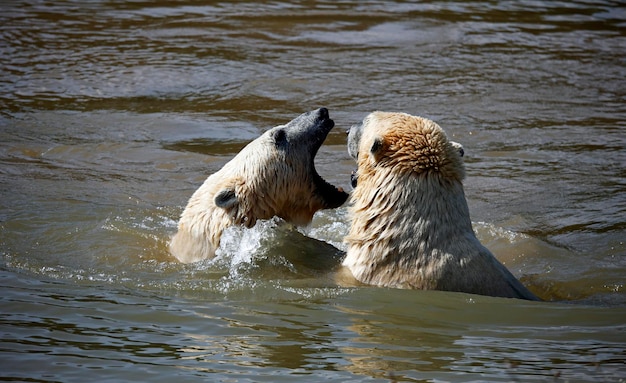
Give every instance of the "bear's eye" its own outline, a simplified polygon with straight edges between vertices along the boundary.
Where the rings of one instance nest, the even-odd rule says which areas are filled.
[[[282,129],[278,129],[280,130],[275,131],[273,135],[275,145],[278,146],[279,146],[283,145],[286,141],[286,134],[284,130]]]

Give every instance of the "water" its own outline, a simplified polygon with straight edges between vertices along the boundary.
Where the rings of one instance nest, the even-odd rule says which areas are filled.
[[[626,380],[626,245],[626,12],[620,1],[568,2],[247,2],[198,4],[191,2],[47,2],[14,0],[0,4],[0,380],[51,382],[113,381],[320,382],[444,382],[451,381],[618,382]],[[337,123],[317,157],[317,169],[327,180],[348,190],[353,163],[345,149],[345,130],[373,110],[403,111],[432,118],[465,147],[467,170],[466,190],[476,234],[526,285],[548,302],[536,303],[461,294],[337,286],[331,271],[340,261],[348,223],[345,208],[319,213],[308,228],[292,228],[270,219],[249,230],[229,229],[217,259],[189,265],[178,264],[167,254],[167,241],[189,196],[203,181],[264,130],[324,105]]]

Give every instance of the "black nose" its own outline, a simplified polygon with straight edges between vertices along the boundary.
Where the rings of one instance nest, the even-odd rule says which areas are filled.
[[[318,109],[318,116],[323,119],[328,119],[329,117],[329,113],[327,108],[322,108]]]

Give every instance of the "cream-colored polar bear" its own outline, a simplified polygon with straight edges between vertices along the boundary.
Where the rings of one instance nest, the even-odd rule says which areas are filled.
[[[462,183],[465,175],[461,146],[448,140],[442,128],[430,120],[402,113],[373,112],[367,116],[361,125],[350,128],[348,139],[348,151],[359,165],[353,179],[354,189],[351,198],[351,227],[345,241],[349,247],[343,263],[361,283],[390,287],[454,291],[493,296],[536,299],[477,239],[473,230]]]
[[[330,184],[319,176],[314,166],[314,157],[334,124],[325,107],[303,114],[286,124],[272,128],[250,143],[219,171],[209,176],[202,186],[192,195],[180,219],[177,232],[170,242],[170,253],[182,262],[191,262],[214,257],[224,228],[233,225],[251,227],[260,219],[267,219],[277,216],[288,222],[301,225],[309,223],[315,212],[321,209],[335,208],[343,204],[349,196],[344,191]]]

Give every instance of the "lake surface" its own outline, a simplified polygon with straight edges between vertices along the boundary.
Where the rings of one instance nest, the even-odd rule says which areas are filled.
[[[294,2],[86,1],[53,2],[12,0],[0,4],[0,380],[39,382],[205,381],[218,382],[626,382],[626,9],[620,1],[419,2],[383,1]],[[467,172],[466,192],[477,237],[530,289],[547,301],[539,303],[453,293],[338,286],[328,272],[341,258],[349,222],[345,207],[318,213],[308,228],[293,228],[274,220],[260,222],[253,229],[228,229],[216,259],[187,265],[178,264],[167,252],[167,242],[189,197],[204,180],[265,130],[323,105],[337,123],[318,155],[315,166],[327,180],[348,190],[354,164],[346,151],[346,129],[374,110],[400,111],[432,118],[465,147]]]

